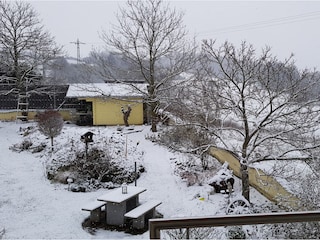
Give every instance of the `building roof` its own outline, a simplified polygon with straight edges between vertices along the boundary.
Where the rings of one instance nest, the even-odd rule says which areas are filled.
[[[96,97],[143,97],[144,93],[146,93],[147,89],[147,84],[135,84],[113,83],[89,83],[87,84],[70,84],[66,96],[68,98],[73,98]]]

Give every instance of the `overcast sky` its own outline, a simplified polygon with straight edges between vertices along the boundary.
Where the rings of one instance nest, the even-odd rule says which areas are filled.
[[[195,35],[199,41],[203,39],[216,39],[219,45],[227,40],[238,46],[244,40],[252,44],[258,50],[267,45],[272,47],[272,53],[282,60],[294,53],[297,66],[301,68],[307,67],[311,68],[315,67],[320,71],[320,1],[205,1],[168,1],[170,5],[178,10],[185,11],[184,22],[190,34],[190,38]],[[83,58],[94,48],[102,48],[104,45],[98,34],[103,30],[109,31],[111,24],[117,24],[115,14],[120,6],[124,6],[126,1],[51,1],[44,0],[40,1],[30,1],[34,8],[39,14],[43,24],[59,44],[63,46],[69,56],[76,57],[77,53],[76,44],[72,43],[78,40],[86,44],[80,44],[80,54]]]

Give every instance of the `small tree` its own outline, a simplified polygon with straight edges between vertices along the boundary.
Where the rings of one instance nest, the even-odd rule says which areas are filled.
[[[52,150],[53,152],[53,138],[59,135],[60,134],[63,127],[63,119],[60,113],[56,111],[52,110],[48,110],[43,113],[38,114],[38,123],[39,131],[45,135],[46,136],[51,138],[51,142]]]

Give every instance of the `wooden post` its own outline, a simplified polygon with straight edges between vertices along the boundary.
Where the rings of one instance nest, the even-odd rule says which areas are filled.
[[[135,161],[134,165],[135,169],[135,186],[137,186],[137,164]]]
[[[87,162],[88,148],[88,141],[85,141],[85,159]]]

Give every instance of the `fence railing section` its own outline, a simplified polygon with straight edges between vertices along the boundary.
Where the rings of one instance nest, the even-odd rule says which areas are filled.
[[[177,229],[185,229],[207,227],[218,227],[225,226],[246,225],[269,224],[281,223],[302,222],[307,222],[320,221],[320,211],[306,211],[304,212],[289,212],[256,214],[236,215],[215,216],[209,217],[198,217],[186,218],[164,219],[151,219],[149,222],[149,233],[150,239],[160,239],[160,230]]]

